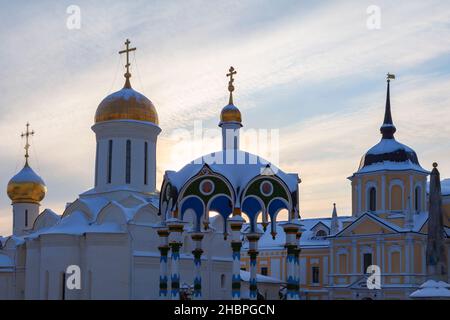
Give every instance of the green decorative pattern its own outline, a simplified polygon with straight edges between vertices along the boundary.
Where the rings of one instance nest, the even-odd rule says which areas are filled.
[[[215,176],[205,175],[192,181],[183,194],[183,198],[193,195],[195,195],[202,199],[206,205],[212,197],[219,194],[223,194],[228,195],[231,199],[233,197],[225,181]],[[214,184],[214,191],[209,195],[205,195],[200,192],[200,183],[205,180],[211,180]]]
[[[288,194],[285,189],[280,183],[280,182],[274,179],[267,177],[263,177],[265,178],[260,178],[253,181],[248,188],[243,198],[251,195],[256,196],[262,200],[266,208],[271,200],[278,197],[285,199],[289,204],[290,199]],[[260,192],[260,186],[264,181],[268,181],[272,183],[273,187],[273,191],[271,195],[266,196]]]

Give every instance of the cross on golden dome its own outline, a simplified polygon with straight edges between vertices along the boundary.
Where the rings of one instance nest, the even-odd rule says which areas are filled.
[[[233,103],[233,98],[232,93],[234,90],[235,89],[233,85],[234,80],[233,75],[234,75],[238,72],[236,71],[235,71],[234,67],[231,66],[229,70],[229,73],[225,76],[230,77],[229,83],[228,86],[229,93],[230,91],[229,104],[232,105]]]
[[[129,81],[129,77],[130,79],[131,75],[129,71],[130,64],[129,59],[129,54],[131,51],[135,51],[137,49],[136,47],[132,48],[129,48],[130,43],[131,43],[129,39],[126,39],[125,43],[126,49],[124,50],[119,51],[119,55],[120,54],[126,53],[126,63],[125,68],[126,66],[126,72],[124,75],[126,79],[126,82],[125,87],[130,88],[131,88],[130,82]]]
[[[29,128],[29,123],[27,123],[26,126],[26,132],[21,134],[22,139],[24,136],[26,140],[26,141],[24,149],[27,151],[25,153],[26,165],[28,165],[29,151],[30,144],[29,143],[29,137],[34,135],[34,130],[30,131]]]

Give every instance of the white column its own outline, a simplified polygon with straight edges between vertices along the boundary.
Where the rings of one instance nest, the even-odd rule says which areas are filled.
[[[362,212],[363,211],[362,204],[362,181],[361,177],[358,177],[358,186],[357,184],[358,192],[357,194],[358,198],[358,207],[357,216],[359,216]]]
[[[330,261],[329,280],[329,285],[332,286],[334,285],[334,276],[335,272],[334,257],[335,256],[334,243],[335,242],[331,241],[330,246]]]
[[[422,185],[422,189],[421,191],[422,195],[421,208],[421,212],[423,212],[427,210],[426,192],[427,182],[425,178]]]
[[[381,265],[382,260],[381,253],[381,239],[379,238],[377,238],[376,243],[376,262],[379,267],[382,268]]]
[[[409,200],[407,196],[407,198],[409,202],[409,207],[408,206],[407,204],[406,208],[410,208],[411,211],[414,212],[415,212],[415,207],[413,205],[414,193],[413,176],[414,175],[410,175],[409,183],[410,187],[409,194]]]
[[[353,273],[352,278],[353,280],[351,281],[355,281],[356,277],[357,269],[357,250],[356,241],[354,240],[352,240],[352,275]]]
[[[405,277],[405,283],[409,283],[410,282],[410,278],[409,274],[411,273],[411,244],[412,240],[409,235],[408,237],[407,235],[405,246],[405,273],[407,274]]]

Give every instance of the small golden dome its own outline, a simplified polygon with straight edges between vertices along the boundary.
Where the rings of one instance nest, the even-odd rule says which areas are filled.
[[[132,89],[131,86],[125,86],[123,89],[111,94],[104,99],[103,100],[98,107],[95,116],[95,123],[112,120],[134,120],[151,122],[157,125],[159,124],[157,112],[152,102],[142,94]]]
[[[242,122],[241,113],[237,107],[232,104],[229,104],[222,109],[220,117],[221,123],[226,122],[236,122],[240,123]]]
[[[44,182],[32,169],[27,163],[23,169],[10,180],[7,187],[7,193],[13,204],[16,203],[39,203],[45,196],[47,189]]]

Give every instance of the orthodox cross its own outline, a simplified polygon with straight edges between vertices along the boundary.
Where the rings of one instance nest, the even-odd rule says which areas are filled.
[[[233,98],[232,93],[234,90],[235,89],[233,85],[234,80],[233,76],[238,72],[231,66],[229,70],[229,73],[225,76],[230,77],[228,88],[229,92],[230,92],[229,103],[231,106],[233,103]]]
[[[22,139],[24,136],[26,140],[25,148],[24,146],[26,153],[25,152],[26,165],[28,165],[29,151],[30,144],[29,143],[29,137],[34,135],[34,130],[30,131],[29,130],[29,123],[27,123],[26,126],[26,132],[21,134]]]
[[[121,54],[126,53],[126,66],[125,64],[126,70],[125,77],[127,80],[127,84],[129,81],[129,77],[130,79],[131,75],[129,71],[130,64],[129,61],[129,53],[136,50],[136,46],[135,48],[129,48],[130,43],[129,39],[126,39],[125,46],[126,44],[126,49],[118,52]]]

